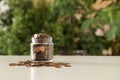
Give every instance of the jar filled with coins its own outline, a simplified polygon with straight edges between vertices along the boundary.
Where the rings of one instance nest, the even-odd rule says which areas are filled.
[[[38,34],[34,34],[31,39],[32,39],[31,48],[31,59],[34,61],[50,61],[50,63],[53,59],[53,54],[54,50],[53,46],[52,37],[51,36],[46,34],[47,33],[40,33]]]

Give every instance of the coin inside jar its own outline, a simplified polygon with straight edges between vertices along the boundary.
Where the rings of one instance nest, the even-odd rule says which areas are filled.
[[[53,57],[53,48],[52,37],[51,37],[48,35],[44,33],[40,33],[38,34],[34,34],[33,38],[32,36],[31,50],[31,59],[35,61],[52,61]]]

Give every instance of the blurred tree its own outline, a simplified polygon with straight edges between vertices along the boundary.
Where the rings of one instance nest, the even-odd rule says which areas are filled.
[[[76,0],[72,1],[72,0],[63,1],[59,0],[55,0],[55,2],[52,7],[47,25],[50,27],[52,27],[48,29],[46,26],[46,30],[49,32],[47,33],[54,32],[50,34],[54,37],[56,45],[55,43],[55,45],[57,49],[55,50],[56,52],[61,51],[60,53],[67,54],[73,54],[72,51],[77,48],[80,49],[79,47],[78,47],[80,43],[81,45],[84,50],[84,51],[88,53],[88,55],[101,55],[104,49],[110,49],[110,51],[105,55],[112,55],[112,53],[116,55],[118,55],[119,51],[118,49],[119,49],[118,45],[120,44],[119,41],[120,40],[119,35],[119,18],[120,18],[119,14],[120,6],[119,8],[120,1],[116,0],[102,1],[104,0]],[[114,15],[115,14],[117,15]]]
[[[16,54],[22,55],[23,54],[29,54],[30,49],[29,48],[30,40],[31,36],[35,33],[44,32],[49,34],[54,37],[55,49],[55,54],[62,54],[71,55],[73,54],[73,50],[78,49],[83,49],[89,55],[102,55],[100,54],[107,55],[118,55],[120,52],[120,26],[119,28],[120,22],[119,24],[120,16],[120,1],[118,0],[56,0],[52,3],[52,7],[50,1],[48,4],[47,1],[49,0],[8,0],[8,1],[10,8],[7,13],[8,16],[4,18],[3,14],[2,17],[0,15],[0,24],[4,25],[8,25],[7,29],[2,27],[0,30],[0,54],[7,54],[11,55]],[[1,6],[0,9],[1,11]]]
[[[50,14],[47,22],[45,28],[46,32],[52,35],[54,39],[55,47],[55,53],[60,54],[64,54],[66,55],[73,54],[73,50],[74,50],[76,45],[75,44],[73,40],[75,36],[76,37],[77,37],[75,32],[74,29],[73,29],[75,25],[74,20],[75,20],[73,15],[78,4],[79,4],[79,0],[73,0],[75,1],[69,0],[55,0],[54,4],[53,4],[51,9],[50,10]]]
[[[38,33],[41,32],[44,25],[44,21],[46,20],[47,16],[47,15],[49,12],[48,4],[43,0],[40,1],[41,5],[40,3],[36,8],[34,4],[33,6],[33,1],[31,0],[9,0],[9,5],[11,9],[12,15],[12,20],[13,20],[12,24],[8,29],[7,31],[1,31],[0,36],[1,34],[0,41],[0,48],[1,54],[6,54],[13,55],[15,54],[20,55],[25,54],[23,55],[30,54],[30,47],[31,37],[34,33]]]

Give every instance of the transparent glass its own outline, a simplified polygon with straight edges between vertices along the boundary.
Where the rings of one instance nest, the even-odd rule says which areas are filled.
[[[53,57],[54,47],[52,41],[52,37],[42,37],[38,38],[32,37],[31,50],[31,59],[34,61],[51,61],[49,62],[53,61]]]
[[[35,61],[52,61],[53,57],[53,43],[31,43],[31,59]]]

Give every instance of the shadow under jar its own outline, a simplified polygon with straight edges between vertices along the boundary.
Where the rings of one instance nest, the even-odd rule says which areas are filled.
[[[32,36],[31,50],[31,59],[34,61],[45,61],[52,62],[53,60],[53,54],[54,50],[52,41],[52,37],[44,33],[40,33],[38,34],[34,34],[33,38]]]

